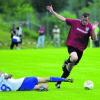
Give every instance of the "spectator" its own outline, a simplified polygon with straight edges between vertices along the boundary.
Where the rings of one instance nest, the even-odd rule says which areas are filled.
[[[59,47],[60,45],[60,27],[59,29],[57,25],[54,25],[54,27],[52,31],[53,35],[53,39],[54,45],[55,47]]]
[[[42,47],[43,48],[44,47],[45,35],[45,27],[44,26],[40,26],[38,33],[39,33],[37,44],[37,48]]]
[[[11,42],[10,49],[13,49],[16,44],[17,49],[19,49],[19,43],[21,43],[21,38],[18,33],[19,29],[19,28],[18,26],[15,30],[14,28],[14,31],[12,35],[11,36]]]

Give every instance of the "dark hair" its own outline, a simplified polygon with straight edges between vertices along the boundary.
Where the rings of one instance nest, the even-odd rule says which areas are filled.
[[[19,27],[18,27],[15,29],[19,30]]]
[[[89,13],[83,13],[82,16],[87,17],[91,16],[90,15]]]

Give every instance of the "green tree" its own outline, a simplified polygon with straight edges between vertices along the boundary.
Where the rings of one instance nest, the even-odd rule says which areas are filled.
[[[72,12],[76,13],[77,15],[78,17],[79,15],[79,11],[85,7],[86,7],[92,2],[94,1],[91,0],[68,0],[68,6],[65,8]]]
[[[58,0],[31,0],[31,2],[30,2],[34,8],[40,13],[46,12],[47,10],[46,10],[46,7],[47,5],[53,5],[55,10],[55,9],[59,11],[60,10],[64,9],[65,6],[67,5],[67,1],[66,0],[59,0],[59,3]],[[29,0],[30,1],[30,0]]]
[[[99,21],[100,19],[100,9],[99,11],[100,5],[100,0],[94,0],[92,4],[91,2],[88,6],[89,7],[85,7],[79,11],[81,12],[79,13],[87,12],[91,14],[91,18],[93,22],[95,20]]]

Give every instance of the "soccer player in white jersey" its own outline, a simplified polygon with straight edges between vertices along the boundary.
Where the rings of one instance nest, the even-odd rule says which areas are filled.
[[[56,82],[60,81],[65,82],[72,82],[72,80],[63,78],[55,77],[44,78],[36,77],[25,77],[17,79],[14,79],[11,74],[7,74],[7,73],[0,72],[0,91],[24,91],[39,90],[41,91],[48,90],[48,85],[44,83],[51,82]],[[43,84],[40,84],[41,83]]]

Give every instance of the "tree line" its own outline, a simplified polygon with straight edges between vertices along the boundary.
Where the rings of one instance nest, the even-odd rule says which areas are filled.
[[[53,16],[50,13],[50,16],[47,10],[46,11],[46,7],[47,5],[51,5],[53,6],[55,11],[59,12],[61,14],[66,17],[76,18],[80,16],[81,13],[85,12],[89,12],[91,15],[91,21],[95,21],[95,20],[99,21],[100,19],[100,13],[99,9],[100,5],[100,0],[0,0],[0,19],[1,19],[7,22],[12,21],[25,21],[30,24],[27,24],[32,26],[31,29],[35,29],[33,30],[37,31],[37,27],[41,24],[45,24],[47,28],[47,32],[50,32],[51,29],[54,24],[58,24],[61,29],[62,29],[63,33],[64,34],[66,34],[65,25],[59,21]],[[27,29],[25,29],[26,33],[32,34],[34,33]],[[65,35],[63,35],[64,38]]]

